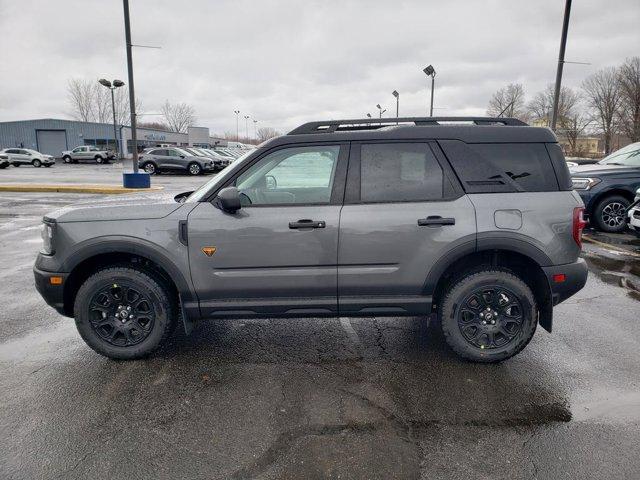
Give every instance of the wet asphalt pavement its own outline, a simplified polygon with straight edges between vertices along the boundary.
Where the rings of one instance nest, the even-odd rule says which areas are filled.
[[[640,258],[607,252],[593,243],[586,248],[593,271],[584,290],[556,309],[553,335],[539,328],[530,345],[518,356],[499,365],[477,365],[462,361],[447,349],[437,323],[421,318],[242,320],[201,322],[189,338],[180,332],[155,356],[144,361],[116,362],[98,356],[82,342],[71,320],[60,316],[45,304],[34,289],[31,267],[40,245],[39,224],[42,214],[63,205],[104,197],[75,194],[33,194],[1,192],[0,201],[1,284],[0,351],[0,479],[146,478],[259,479],[311,478],[380,479],[640,478],[640,302],[611,272],[624,271],[633,275]],[[177,193],[204,180],[165,176],[168,193]],[[86,166],[85,173],[72,172],[79,177],[96,171],[96,166]]]

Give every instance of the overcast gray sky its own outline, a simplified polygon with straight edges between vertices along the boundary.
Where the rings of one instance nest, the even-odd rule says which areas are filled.
[[[162,46],[160,50],[134,49],[135,87],[146,112],[157,112],[164,101],[191,103],[196,109],[199,125],[210,127],[212,132],[235,131],[234,108],[259,120],[258,126],[269,126],[284,131],[300,123],[316,119],[364,117],[366,113],[377,114],[376,103],[388,109],[386,116],[395,114],[394,88],[400,92],[400,114],[425,115],[428,97],[427,80],[421,69],[431,62],[436,69],[435,115],[483,115],[491,93],[508,82],[523,82],[528,98],[554,80],[564,4],[564,0],[366,1],[130,0],[133,43]],[[70,77],[127,79],[122,4],[120,0],[0,0],[0,121],[49,117],[69,118],[65,87]],[[602,67],[619,64],[627,57],[640,54],[640,0],[576,0],[573,5],[566,60],[590,62],[591,66],[565,65],[565,84],[576,88],[587,75]]]

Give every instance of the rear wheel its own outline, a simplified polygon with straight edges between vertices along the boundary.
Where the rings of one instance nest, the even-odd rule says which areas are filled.
[[[534,295],[526,283],[509,271],[490,267],[468,274],[453,283],[442,303],[441,311],[442,327],[447,343],[460,356],[471,361],[489,363],[502,361],[516,355],[529,343],[536,329],[537,323],[537,308]]]
[[[593,219],[597,228],[605,232],[613,233],[620,232],[626,229],[627,223],[626,209],[629,207],[630,203],[626,198],[618,195],[612,195],[600,201],[596,206],[593,213]]]
[[[34,159],[32,162],[32,164],[33,166],[38,168],[42,166],[42,162],[38,159]]]
[[[100,156],[96,156],[95,159],[96,163],[99,164],[100,164],[104,163],[104,159]]]
[[[74,306],[74,313],[77,329],[84,340],[95,352],[113,359],[135,359],[147,356],[159,347],[169,337],[177,318],[177,309],[166,286],[142,271],[126,267],[113,267],[98,271],[84,282],[77,293]]]
[[[142,165],[142,169],[147,173],[151,175],[152,175],[157,173],[157,169],[156,165],[152,162],[147,162]]]
[[[194,163],[189,164],[188,168],[189,174],[194,175],[199,175],[202,173],[202,169],[200,165],[199,164],[194,162]]]

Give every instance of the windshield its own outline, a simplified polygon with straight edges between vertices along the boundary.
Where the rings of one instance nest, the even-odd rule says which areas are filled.
[[[599,162],[599,164],[616,164],[630,166],[640,166],[640,141],[629,145],[609,155]]]
[[[243,160],[255,151],[249,151],[239,158],[230,166],[226,168],[220,173],[216,175],[190,195],[186,200],[186,202],[196,202],[201,201],[205,198],[212,187],[235,173],[236,170],[241,167]]]

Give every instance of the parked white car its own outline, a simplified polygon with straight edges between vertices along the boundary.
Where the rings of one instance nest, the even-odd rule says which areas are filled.
[[[629,229],[638,236],[640,237],[640,188],[636,190],[634,201],[631,205],[628,211],[628,219],[629,217],[628,225]]]
[[[42,166],[49,167],[55,164],[55,158],[50,155],[46,155],[32,149],[16,148],[7,148],[0,151],[0,152],[8,156],[8,160],[13,166],[18,167],[22,165],[31,165],[35,167],[40,167]]]
[[[3,153],[0,153],[0,169],[3,169],[9,166],[10,164],[9,160],[8,159],[8,155]]]

